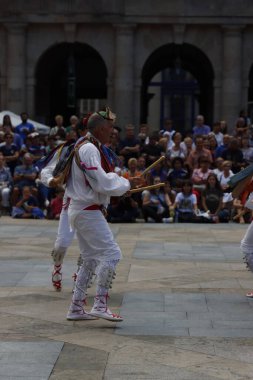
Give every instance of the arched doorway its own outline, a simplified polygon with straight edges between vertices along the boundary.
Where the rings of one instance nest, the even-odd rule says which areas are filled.
[[[98,52],[91,47],[87,45],[79,43],[62,43],[48,49],[41,57],[36,68],[36,85],[35,106],[37,119],[39,119],[50,124],[54,123],[54,116],[57,114],[63,114],[65,121],[66,125],[71,114],[82,114],[99,107],[99,102],[103,103],[107,96],[107,85],[106,87],[107,72],[105,64]]]
[[[143,68],[142,75],[141,122],[148,122],[159,128],[163,128],[164,119],[168,118],[173,120],[174,128],[180,131],[184,134],[191,131],[196,115],[199,113],[204,115],[207,122],[212,124],[213,112],[213,84],[214,74],[212,66],[206,55],[199,49],[191,45],[187,44],[178,45],[174,44],[169,44],[159,48],[150,55]]]

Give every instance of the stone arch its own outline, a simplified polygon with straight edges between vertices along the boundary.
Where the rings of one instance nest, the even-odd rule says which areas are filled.
[[[175,127],[183,133],[189,132],[197,112],[205,115],[207,122],[212,124],[214,95],[213,85],[214,77],[214,71],[211,63],[209,59],[203,51],[193,45],[185,43],[181,45],[172,43],[161,46],[157,49],[149,56],[144,65],[142,71],[141,106],[141,122],[147,122],[149,118],[149,103],[153,96],[149,91],[150,85],[152,86],[152,78],[156,77],[160,72],[160,93],[161,99],[166,93],[171,101],[174,99],[184,98],[189,95],[191,96],[192,105],[188,119],[177,119],[176,114],[173,118],[173,112],[168,109],[163,109],[162,101],[160,100],[160,108],[158,111],[160,115],[158,122],[162,128],[164,118],[168,117],[174,119]],[[184,109],[184,101],[182,101],[182,106]],[[177,78],[177,72],[181,73]],[[156,81],[154,85],[159,85]]]
[[[103,102],[107,97],[107,71],[105,63],[103,59],[97,51],[89,45],[77,42],[72,43],[60,43],[49,48],[41,55],[36,66],[35,75],[36,80],[35,97],[35,111],[37,118],[49,123],[53,123],[55,114],[63,114],[67,124],[70,115],[79,113],[80,107],[79,108],[80,99],[90,99],[91,107],[96,107],[99,102]],[[101,101],[93,102],[96,98]]]

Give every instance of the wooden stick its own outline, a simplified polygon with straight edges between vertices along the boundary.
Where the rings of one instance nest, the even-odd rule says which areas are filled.
[[[157,184],[151,185],[143,187],[136,188],[129,190],[129,193],[133,194],[134,193],[140,192],[146,190],[151,190],[159,188],[166,185],[164,184],[166,183],[159,183]]]
[[[161,156],[160,158],[153,163],[142,172],[141,176],[142,176],[146,174],[152,169],[165,159],[165,156]]]

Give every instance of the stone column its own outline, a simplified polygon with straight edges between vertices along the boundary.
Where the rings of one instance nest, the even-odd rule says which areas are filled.
[[[133,86],[134,68],[134,25],[118,25],[114,25],[116,32],[116,41],[115,64],[114,91],[114,110],[117,115],[117,124],[123,128],[128,123],[133,122],[134,112],[134,90]]]
[[[31,119],[34,118],[35,114],[35,84],[36,82],[34,77],[28,77],[26,82],[27,94],[27,106],[26,111]]]
[[[26,40],[25,32],[26,24],[15,24],[5,24],[7,31],[7,98],[7,107],[9,110],[19,114],[21,112],[26,110],[26,98],[25,83],[26,61]]]
[[[222,87],[222,101],[221,118],[227,120],[230,134],[234,129],[235,120],[242,106],[241,93],[242,95],[242,26],[232,26],[223,26],[223,54]]]
[[[213,121],[215,122],[221,120],[221,85],[221,81],[220,79],[216,79],[215,81],[214,79],[214,110]]]

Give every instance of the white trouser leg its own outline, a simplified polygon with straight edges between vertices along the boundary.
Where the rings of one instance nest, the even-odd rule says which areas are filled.
[[[1,190],[2,204],[3,207],[9,207],[10,205],[9,201],[10,195],[10,190],[7,186],[6,188],[2,188]]]

